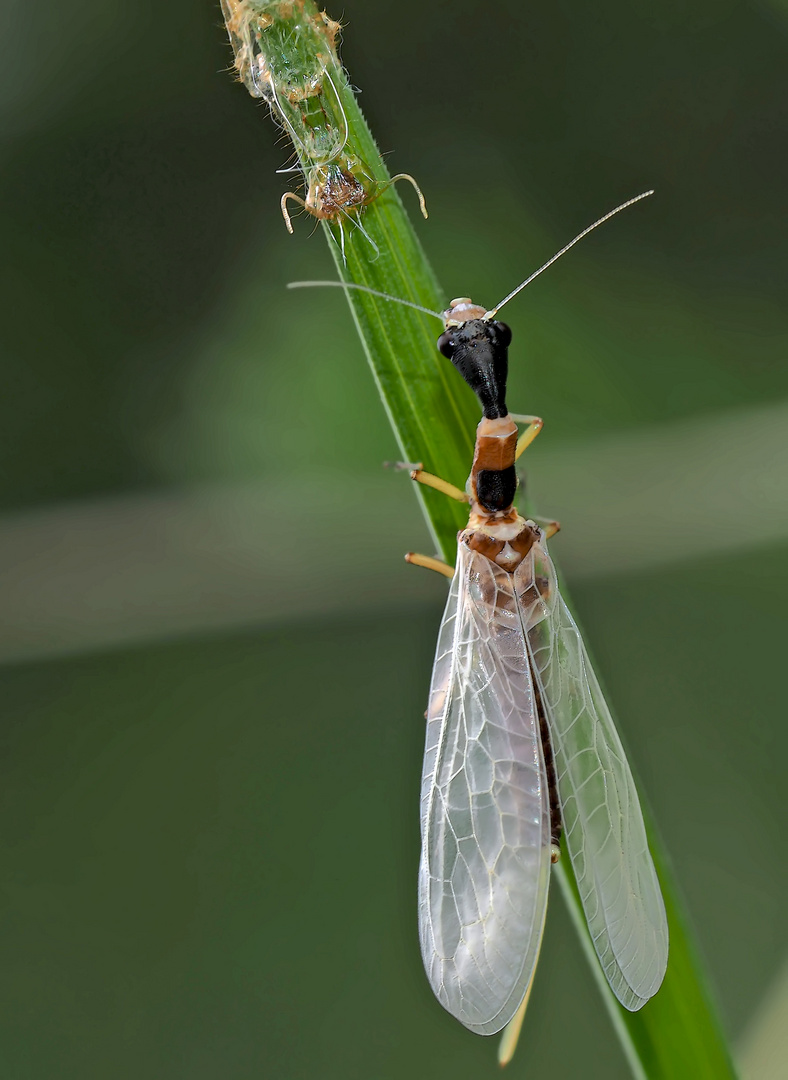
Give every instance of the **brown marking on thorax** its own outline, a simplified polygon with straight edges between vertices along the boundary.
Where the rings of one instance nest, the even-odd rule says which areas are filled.
[[[533,525],[523,522],[521,530],[510,539],[495,537],[496,523],[491,522],[488,526],[479,521],[479,527],[471,526],[459,534],[459,541],[508,572],[513,573],[527,555],[540,536],[539,530]],[[517,520],[517,515],[513,514],[512,519],[498,520],[498,525],[508,525]]]

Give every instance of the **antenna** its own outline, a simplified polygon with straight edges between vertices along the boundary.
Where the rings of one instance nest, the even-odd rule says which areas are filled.
[[[577,235],[537,270],[505,297],[496,307],[485,313],[484,318],[489,319],[495,317],[498,311],[528,285],[545,270],[587,235],[601,225],[620,212],[654,193],[653,188],[640,194],[626,201],[604,215]]]
[[[332,280],[322,280],[320,281],[305,281],[291,282],[286,285],[288,289],[312,287],[338,287],[346,290],[353,289],[365,292],[392,302],[404,305],[432,316],[443,322],[443,315],[420,305],[385,293],[363,285]]]

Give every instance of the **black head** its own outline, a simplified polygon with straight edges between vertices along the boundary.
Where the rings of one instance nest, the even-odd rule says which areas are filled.
[[[507,416],[506,397],[506,383],[508,371],[508,348],[512,335],[508,326],[500,321],[480,319],[469,320],[457,326],[451,326],[438,338],[437,347],[442,354],[449,358],[478,398],[482,406],[484,416],[489,419]]]

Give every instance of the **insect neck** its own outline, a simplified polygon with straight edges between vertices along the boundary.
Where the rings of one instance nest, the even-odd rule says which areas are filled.
[[[508,414],[494,418],[483,417],[478,426],[473,464],[468,483],[471,506],[468,526],[459,536],[460,541],[509,573],[513,573],[528,554],[539,535],[538,529],[519,515],[513,505],[517,482],[515,470],[517,431],[515,423]]]
[[[471,521],[480,526],[514,521],[518,518],[513,506],[517,483],[515,464],[515,454],[518,434],[516,424],[508,414],[494,418],[483,417],[478,425],[473,462],[468,484],[471,501]]]

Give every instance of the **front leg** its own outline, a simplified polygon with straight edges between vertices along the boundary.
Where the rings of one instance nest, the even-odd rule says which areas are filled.
[[[460,502],[469,503],[470,499],[466,492],[460,489],[448,482],[419,468],[411,471],[411,479],[424,485],[439,491]]]
[[[519,458],[524,451],[534,440],[542,429],[543,425],[543,420],[539,417],[510,413],[511,418],[518,424],[527,424],[526,429],[519,438],[516,445],[515,456],[515,461]]]

